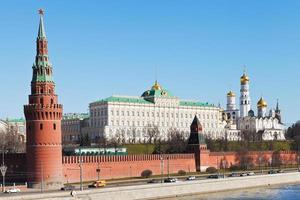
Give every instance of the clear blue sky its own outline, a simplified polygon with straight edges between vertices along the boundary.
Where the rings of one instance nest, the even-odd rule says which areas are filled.
[[[27,96],[30,92],[31,69],[35,54],[35,41],[37,33],[39,17],[36,11],[41,7],[45,9],[45,17],[46,33],[48,38],[50,59],[54,68],[54,76],[60,101],[64,106],[64,112],[87,112],[89,102],[115,94],[139,95],[154,83],[156,67],[159,82],[167,89],[180,98],[198,100],[217,104],[219,102],[225,107],[226,92],[231,89],[239,94],[239,80],[245,63],[251,79],[251,94],[253,107],[256,111],[256,102],[262,94],[271,107],[275,106],[276,99],[279,98],[285,121],[290,123],[300,119],[300,94],[299,90],[300,80],[300,1],[251,0],[227,1],[222,0],[208,1],[175,0],[127,1],[123,0],[107,1],[12,1],[1,2],[0,11],[0,89],[1,93],[0,104],[0,117],[23,117],[23,104],[27,103]]]

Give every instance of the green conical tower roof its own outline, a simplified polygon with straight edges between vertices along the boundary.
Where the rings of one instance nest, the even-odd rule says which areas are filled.
[[[43,18],[44,16],[44,12],[41,8],[39,11],[40,17],[39,27],[38,32],[37,41],[37,53],[36,57],[35,62],[33,65],[33,73],[32,82],[53,82],[52,75],[52,68],[51,64],[49,60],[48,51],[48,44],[45,31]]]
[[[46,38],[45,30],[44,25],[43,19],[44,13],[45,12],[41,9],[39,10],[40,18],[39,26],[38,35],[38,39],[42,39]]]

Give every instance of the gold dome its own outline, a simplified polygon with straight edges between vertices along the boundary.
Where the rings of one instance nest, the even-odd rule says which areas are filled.
[[[244,73],[242,77],[241,78],[241,84],[245,84],[250,81],[249,77]]]
[[[155,83],[152,87],[152,90],[162,90],[162,88],[158,83],[156,80]]]
[[[235,97],[236,96],[234,92],[230,91],[227,93],[227,97]]]
[[[260,108],[267,107],[267,102],[262,98],[264,97],[261,97],[257,104],[257,107]]]

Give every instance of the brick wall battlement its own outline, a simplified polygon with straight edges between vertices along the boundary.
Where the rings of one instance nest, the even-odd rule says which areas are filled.
[[[140,161],[148,161],[161,160],[161,157],[165,160],[190,159],[195,159],[193,154],[166,154],[158,155],[160,154],[154,155],[150,155],[144,154],[146,155],[120,155],[100,156],[83,156],[81,157],[82,161],[82,163],[97,163],[102,162],[100,163],[109,162],[121,162]],[[64,156],[63,159],[63,164],[76,164],[80,163],[80,156]]]

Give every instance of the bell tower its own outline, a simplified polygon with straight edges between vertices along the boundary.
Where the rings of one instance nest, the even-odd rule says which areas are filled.
[[[55,92],[55,84],[52,78],[52,66],[49,60],[48,51],[48,42],[46,37],[43,18],[44,16],[44,12],[41,8],[39,11],[40,19],[38,32],[38,36],[36,42],[36,54],[35,61],[32,68],[33,72],[31,84],[31,93],[29,96],[29,104],[24,106],[24,112],[26,120],[26,133],[27,139],[26,150],[28,182],[29,187],[37,188],[56,189],[61,187],[63,178],[62,175],[62,156],[61,133],[61,123],[63,107],[58,102],[58,98]]]

